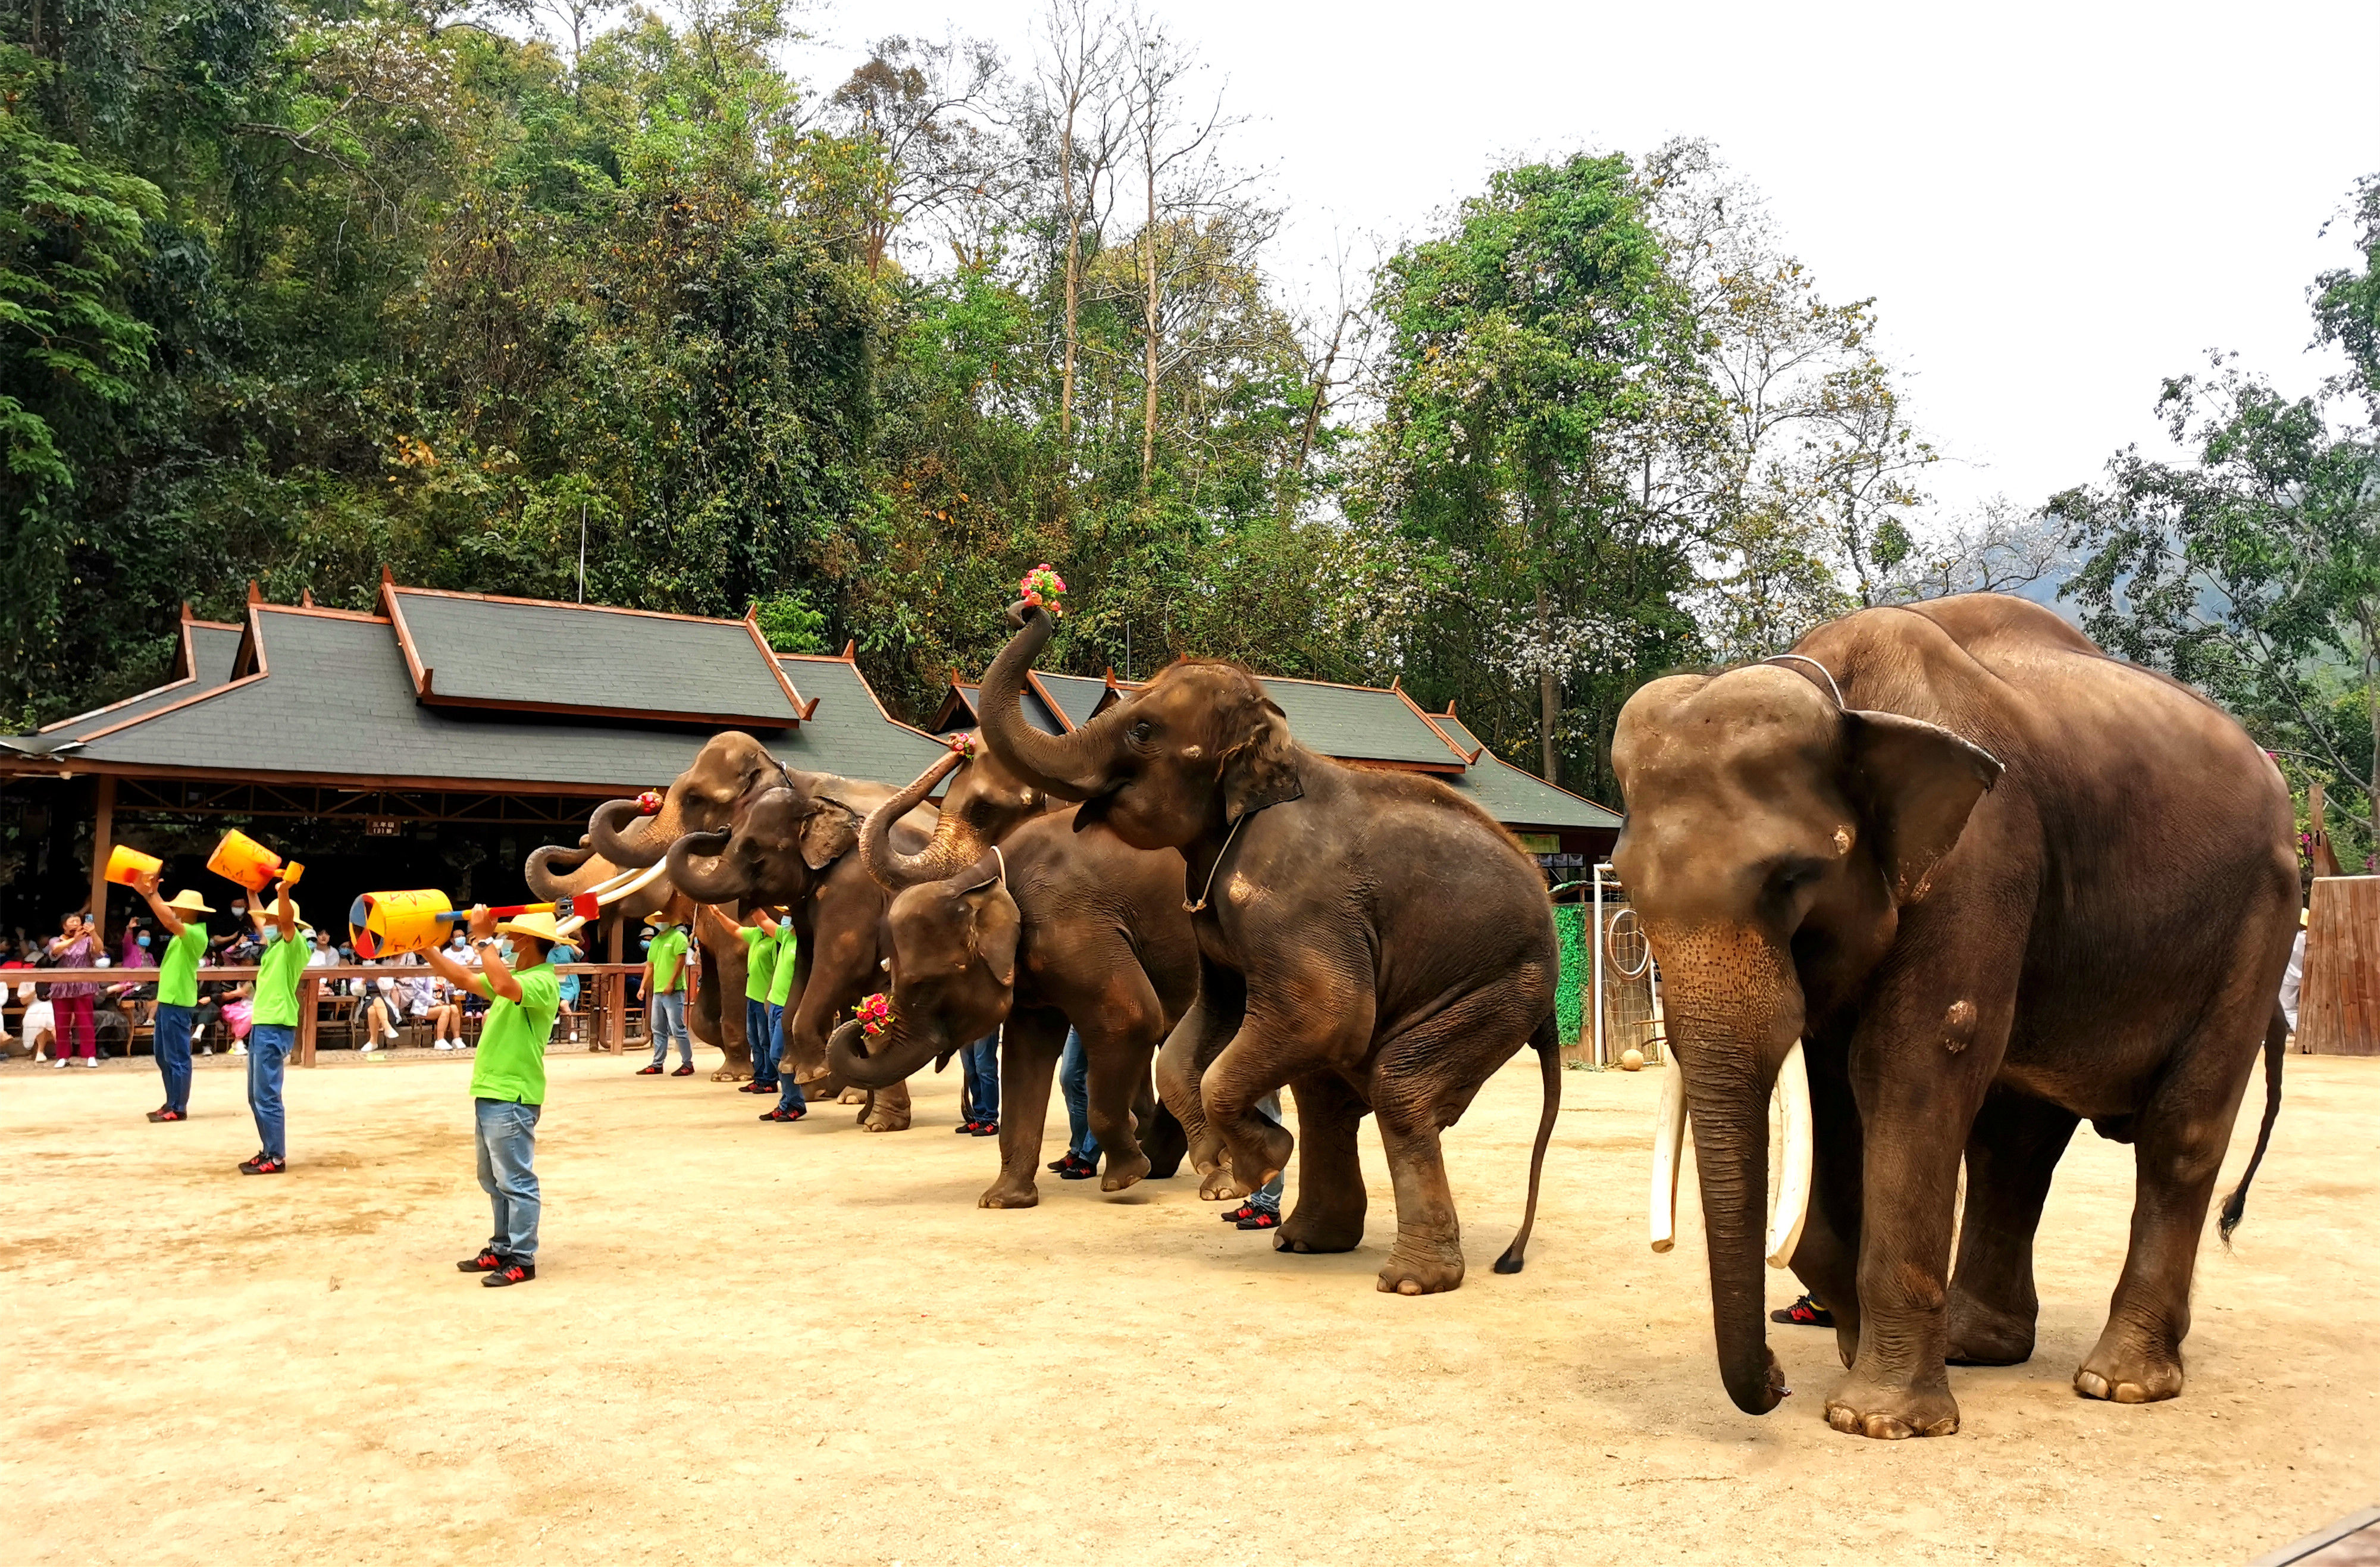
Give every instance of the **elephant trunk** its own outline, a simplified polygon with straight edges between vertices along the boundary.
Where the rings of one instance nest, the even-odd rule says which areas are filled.
[[[926,848],[915,855],[904,854],[892,844],[890,828],[919,804],[963,759],[954,750],[941,758],[905,789],[870,813],[863,824],[858,845],[863,866],[877,883],[893,892],[953,876],[983,856],[985,846],[976,833],[957,820],[958,812],[945,811],[939,816],[934,834]]]
[[[866,1038],[858,1019],[847,1020],[834,1030],[826,1044],[829,1069],[845,1084],[868,1089],[882,1089],[900,1083],[944,1052],[943,1042],[929,1029],[913,1033],[897,1009],[882,1035]]]
[[[680,833],[679,813],[674,788],[660,814],[645,820],[637,801],[626,799],[608,801],[590,813],[588,840],[599,854],[618,867],[642,869],[660,863]],[[632,824],[640,821],[644,824],[632,829]]]
[[[571,896],[582,889],[580,884],[590,880],[589,872],[604,868],[589,863],[595,852],[583,841],[576,847],[559,844],[543,845],[532,851],[524,864],[524,877],[535,898],[546,902]]]
[[[670,880],[680,891],[700,904],[725,905],[740,902],[750,888],[750,876],[725,856],[733,834],[724,831],[682,834],[667,849]],[[706,856],[707,863],[698,863],[698,856]]]
[[[1088,799],[1107,790],[1107,733],[1099,720],[1064,735],[1046,735],[1025,721],[1020,699],[1026,674],[1054,632],[1054,621],[1041,606],[1012,606],[1010,619],[1021,627],[987,671],[978,699],[984,740],[1024,778],[1050,793],[1070,800]]]
[[[1765,1415],[1788,1392],[1780,1367],[1767,1343],[1764,1261],[1789,1259],[1806,1210],[1812,1151],[1807,1082],[1799,1042],[1803,1010],[1797,975],[1780,948],[1755,930],[1650,931],[1660,960],[1682,1103],[1666,1094],[1655,1152],[1656,1249],[1668,1239],[1663,1206],[1674,1186],[1680,1121],[1691,1123],[1704,1215],[1716,1345],[1722,1383],[1738,1409]],[[1779,1208],[1772,1223],[1768,1209],[1769,1098],[1774,1088],[1785,1099],[1788,1164]]]

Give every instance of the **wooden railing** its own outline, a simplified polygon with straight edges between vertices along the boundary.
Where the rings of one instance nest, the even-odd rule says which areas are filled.
[[[302,1066],[314,1066],[322,1002],[337,999],[323,989],[323,981],[356,978],[406,980],[435,977],[426,966],[342,965],[306,968],[300,985],[296,1063]],[[590,999],[605,1049],[617,1051],[626,1044],[626,984],[628,977],[641,973],[642,964],[578,963],[556,966],[558,974],[577,976],[591,982],[582,987],[583,1011]],[[108,987],[154,985],[162,972],[155,967],[55,968],[0,968],[0,983],[6,987],[6,1005],[16,1009],[15,988],[21,983],[91,982]],[[261,971],[254,966],[203,966],[196,972],[200,984],[252,982]]]

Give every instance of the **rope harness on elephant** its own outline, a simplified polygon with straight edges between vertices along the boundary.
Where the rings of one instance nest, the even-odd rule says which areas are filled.
[[[1207,909],[1216,876],[1240,829],[1245,821],[1269,806],[1259,806],[1242,814],[1234,822],[1210,870],[1205,885],[1196,903],[1185,900],[1182,906],[1185,912],[1197,913]]]
[[[1839,686],[1833,674],[1822,662],[1810,656],[1791,652],[1763,658],[1760,662],[1773,662],[1790,661],[1803,662],[1817,670],[1826,677],[1828,687],[1840,711],[1845,707]]]

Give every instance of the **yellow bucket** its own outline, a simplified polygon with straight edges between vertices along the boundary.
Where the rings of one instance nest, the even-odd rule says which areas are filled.
[[[358,958],[365,960],[428,950],[440,945],[453,927],[453,905],[445,893],[432,890],[368,893],[357,899],[350,911],[350,939]]]
[[[162,860],[119,844],[113,846],[104,872],[104,879],[110,882],[129,886],[135,885],[141,878],[162,869]]]
[[[278,878],[295,882],[303,867],[284,861],[281,857],[238,831],[229,829],[206,865],[208,869],[260,894]]]

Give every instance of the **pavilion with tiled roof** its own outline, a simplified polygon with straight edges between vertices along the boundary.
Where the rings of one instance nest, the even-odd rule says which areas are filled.
[[[937,741],[887,713],[846,650],[837,657],[772,653],[754,623],[414,589],[383,580],[375,613],[251,601],[237,626],[184,618],[171,680],[152,691],[0,743],[0,805],[40,846],[20,863],[59,903],[72,902],[59,861],[89,872],[91,896],[106,895],[96,871],[117,838],[168,856],[172,875],[190,876],[225,824],[237,824],[310,866],[305,888],[343,905],[358,891],[431,885],[498,902],[521,892],[520,863],[540,843],[576,843],[594,802],[667,784],[713,732],[743,728],[791,767],[897,782],[917,775],[941,752]],[[39,924],[55,911],[17,909],[12,923]]]

